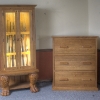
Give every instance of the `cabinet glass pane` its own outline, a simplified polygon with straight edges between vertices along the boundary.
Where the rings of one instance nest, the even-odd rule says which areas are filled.
[[[20,12],[20,27],[21,41],[21,66],[31,66],[30,52],[30,13],[28,12]]]
[[[15,38],[16,34],[15,29],[15,12],[8,12],[6,13],[5,14],[5,20],[6,24],[5,22],[6,30],[6,53],[7,67],[8,68],[12,67],[16,67],[16,57],[15,44]]]

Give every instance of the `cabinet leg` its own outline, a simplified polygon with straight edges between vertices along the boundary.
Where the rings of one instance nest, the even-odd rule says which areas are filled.
[[[38,92],[38,87],[37,89],[36,84],[38,77],[38,73],[33,73],[29,75],[30,85],[30,91],[33,92]]]
[[[9,77],[7,76],[1,76],[1,86],[2,90],[1,95],[4,96],[8,96],[9,94]]]

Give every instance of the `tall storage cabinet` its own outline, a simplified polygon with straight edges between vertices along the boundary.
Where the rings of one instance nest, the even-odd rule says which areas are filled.
[[[83,36],[76,37],[72,36],[70,37],[58,36],[60,37],[55,36],[54,38],[53,36],[53,90],[97,90],[97,37],[95,36],[87,36],[81,37]]]
[[[35,45],[36,47],[35,38],[35,7],[36,5],[0,5],[0,45],[1,49],[0,52],[1,64],[0,69],[1,83],[2,91],[2,95],[9,95],[9,90],[14,88],[12,88],[10,87],[10,83],[13,85],[17,84],[18,86],[18,82],[14,82],[15,79],[11,80],[10,77],[15,76],[24,75],[28,75],[29,77],[30,84],[30,88],[32,92],[37,92],[38,90],[36,86],[35,85],[36,79],[37,81],[38,73],[38,69],[36,69],[36,50]],[[24,84],[15,88],[24,88],[28,86]],[[13,82],[10,82],[11,81]]]

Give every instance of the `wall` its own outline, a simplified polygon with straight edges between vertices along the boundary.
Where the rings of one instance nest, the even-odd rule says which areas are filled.
[[[88,5],[89,3],[88,7],[89,21],[89,35],[94,35],[98,36],[98,49],[100,49],[100,0],[88,0]]]
[[[41,49],[43,50],[37,50],[36,53],[36,65],[39,70],[39,76],[38,80],[52,80],[53,78],[53,50],[51,49],[45,49],[47,50]]]
[[[37,40],[39,44],[39,47],[37,48],[44,49],[51,49],[52,47],[52,36],[55,35],[79,35],[83,36],[84,35],[88,35],[88,1],[86,0],[49,0],[51,1],[47,0],[43,0],[45,1],[40,5],[42,6],[38,5],[37,7],[36,14],[37,19],[36,17],[36,26],[37,36]]]
[[[36,10],[36,36],[37,42],[36,40],[37,45],[37,49],[48,49],[52,48],[52,36],[55,35],[87,35],[88,33],[88,0],[0,0],[0,4],[31,4],[35,4],[37,5]]]

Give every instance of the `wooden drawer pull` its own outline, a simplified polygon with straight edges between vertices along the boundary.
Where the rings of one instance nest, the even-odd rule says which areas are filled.
[[[59,80],[62,81],[69,81],[69,79],[64,79],[66,80]]]
[[[92,79],[82,79],[82,81],[92,81]]]
[[[60,65],[69,65],[69,63],[67,62],[60,62]]]
[[[82,48],[92,48],[92,46],[82,46]]]
[[[60,46],[60,48],[69,48],[69,46]]]
[[[91,65],[93,63],[89,62],[83,62],[83,65]]]

